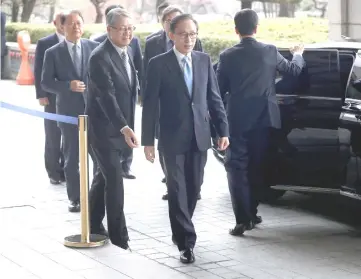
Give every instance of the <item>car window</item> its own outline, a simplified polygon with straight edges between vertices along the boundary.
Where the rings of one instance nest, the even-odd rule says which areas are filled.
[[[343,97],[344,91],[342,93],[341,86],[339,58],[339,54],[337,50],[306,50],[303,54],[306,64],[300,76],[296,77],[287,74],[277,73],[276,82],[276,90],[277,94],[307,96],[333,98],[339,98]],[[292,54],[288,51],[281,51],[280,52],[287,60],[292,60]]]
[[[357,54],[354,63],[350,77],[349,85],[347,89],[346,96],[348,98],[354,99],[361,100],[361,54]]]

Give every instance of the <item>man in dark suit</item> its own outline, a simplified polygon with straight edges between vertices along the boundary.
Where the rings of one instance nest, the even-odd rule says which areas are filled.
[[[157,18],[158,22],[162,22],[161,18],[162,18],[163,12],[170,4],[168,2],[164,2],[158,6],[157,9]],[[152,33],[146,37],[146,41],[147,40],[157,35],[159,35],[163,33],[164,29],[161,29],[157,31]]]
[[[1,11],[1,50],[1,78],[4,78],[5,60],[5,56],[7,55],[6,36],[5,25],[6,27],[6,17],[5,13]]]
[[[129,45],[129,51],[132,57],[135,68],[137,72],[138,78],[141,79],[143,74],[143,62],[140,41],[136,36],[134,36]],[[135,175],[131,172],[131,166],[133,159],[133,149],[129,148],[124,148],[120,156],[122,164],[121,172],[123,177],[129,179],[136,179]],[[109,12],[109,11],[115,8],[119,8],[124,9],[121,5],[112,5],[107,8],[105,12],[105,17]],[[107,39],[108,34],[106,33],[100,37],[93,39],[98,42],[101,43]]]
[[[240,43],[221,53],[217,70],[218,83],[222,97],[228,92],[227,101],[227,114],[230,127],[230,146],[226,152],[225,164],[233,208],[236,220],[236,226],[230,231],[230,235],[242,235],[244,231],[252,229],[254,225],[262,222],[262,218],[256,214],[259,200],[257,193],[266,187],[264,177],[265,160],[269,144],[269,136],[272,128],[281,128],[280,114],[275,91],[275,82],[276,70],[294,75],[300,75],[304,64],[302,56],[303,48],[296,46],[292,63],[280,55],[275,46],[257,42],[253,37],[257,30],[258,22],[257,13],[249,9],[244,9],[237,13],[234,19],[237,33],[241,39]]]
[[[119,155],[124,149],[137,147],[138,143],[134,131],[134,120],[137,94],[139,89],[139,84],[134,64],[128,47],[133,36],[134,25],[129,13],[123,9],[115,8],[108,13],[106,18],[108,38],[93,52],[89,62],[89,88],[85,112],[89,117],[89,140],[99,166],[99,170],[93,180],[90,192],[90,203],[91,233],[108,234],[102,224],[106,207],[109,236],[112,243],[127,250],[129,240],[124,213],[124,194],[123,179],[121,175],[121,164],[119,160]]]
[[[44,112],[56,113],[56,95],[43,90],[41,86],[41,78],[45,51],[58,43],[64,41],[64,30],[65,14],[60,13],[55,15],[53,23],[56,29],[55,33],[39,40],[36,47],[34,69],[36,94],[36,98],[39,100],[39,104],[44,107]],[[45,137],[45,167],[51,184],[57,185],[65,181],[63,166],[64,166],[64,159],[61,146],[61,133],[60,129],[55,121],[44,119]]]
[[[58,114],[76,117],[83,114],[85,106],[83,94],[86,94],[87,71],[90,54],[99,43],[81,38],[83,31],[83,19],[81,13],[77,11],[71,11],[65,18],[64,31],[65,29],[65,40],[62,42],[46,50],[43,67],[41,84],[44,91],[49,92],[56,95],[56,111]],[[65,159],[64,170],[67,187],[68,197],[70,201],[69,208],[69,212],[80,212],[79,161],[79,151],[78,130],[77,126],[64,123],[58,123],[60,128],[63,140],[63,150]]]
[[[181,262],[186,263],[194,262],[193,248],[196,241],[196,234],[192,219],[201,185],[203,184],[204,169],[207,159],[207,151],[211,145],[210,136],[209,114],[211,115],[220,138],[218,144],[221,151],[228,147],[228,124],[223,104],[219,94],[217,82],[209,56],[201,52],[193,51],[198,32],[198,25],[191,15],[183,14],[174,18],[170,24],[170,36],[175,46],[172,50],[151,59],[148,68],[142,118],[142,143],[147,160],[154,163],[155,153],[154,145],[156,130],[156,125],[159,119],[159,140],[158,147],[163,153],[167,180],[169,213],[173,237],[173,241],[181,252],[180,257]]]
[[[162,33],[153,37],[146,41],[143,62],[144,60],[144,68],[145,72],[146,72],[150,59],[156,56],[166,52],[173,48],[174,44],[172,40],[168,36],[170,29],[170,23],[172,19],[184,12],[179,8],[175,6],[169,6],[164,9],[161,20],[163,27]],[[194,50],[202,52],[203,51],[201,41],[197,38],[195,43]],[[163,159],[162,151],[159,149],[159,160],[164,174],[165,176],[165,169]],[[168,195],[167,193],[162,196],[163,201],[168,199]],[[145,87],[145,79],[143,79],[143,87]],[[165,183],[167,179],[163,178],[162,182]],[[156,138],[158,138],[158,128],[157,130]],[[199,192],[199,194],[199,200],[201,197]]]

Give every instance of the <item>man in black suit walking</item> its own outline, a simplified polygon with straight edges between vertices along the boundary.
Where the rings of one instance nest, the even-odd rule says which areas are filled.
[[[42,73],[41,85],[43,90],[56,95],[56,111],[58,114],[76,117],[83,114],[85,106],[83,94],[86,94],[87,71],[90,54],[99,43],[81,38],[83,31],[83,17],[79,11],[71,11],[65,18],[64,31],[65,29],[65,40],[62,42],[46,50],[45,55]],[[80,192],[79,169],[79,149],[78,128],[74,125],[63,123],[58,123],[63,139],[63,150],[65,159],[64,170],[67,187],[68,198],[70,202],[69,207],[70,212],[80,212]]]
[[[209,114],[211,115],[220,138],[218,144],[221,151],[228,147],[228,124],[223,104],[219,93],[216,79],[209,56],[201,52],[193,51],[198,32],[198,25],[191,15],[183,14],[174,18],[170,24],[170,36],[175,46],[172,50],[151,59],[148,67],[142,117],[142,143],[147,160],[154,163],[155,153],[154,146],[157,122],[159,121],[159,142],[158,147],[163,153],[167,179],[169,214],[173,236],[173,241],[181,252],[180,257],[181,262],[186,263],[194,262],[193,248],[196,242],[196,234],[192,219],[197,202],[197,196],[203,183],[204,169],[207,159],[207,151],[210,147],[210,135]]]
[[[139,79],[142,79],[143,73],[143,61],[141,47],[139,38],[134,35],[129,45],[130,48],[128,49],[131,56]],[[124,148],[120,154],[120,158],[122,166],[121,173],[124,178],[131,179],[135,179],[136,177],[131,170],[131,166],[133,159],[133,148]],[[93,40],[101,43],[107,39],[108,34],[106,33]],[[105,12],[106,17],[109,11],[115,8],[119,8],[124,9],[124,7],[120,5],[112,5],[107,8]],[[141,94],[141,88],[138,93]]]
[[[41,78],[45,51],[51,47],[59,43],[64,41],[64,28],[65,16],[62,12],[55,16],[53,23],[56,29],[55,33],[39,40],[36,47],[34,69],[36,94],[36,98],[39,100],[39,104],[44,107],[44,112],[56,113],[56,95],[43,90],[41,86]],[[45,167],[51,184],[55,185],[65,181],[63,166],[64,166],[64,157],[62,153],[61,142],[61,133],[60,129],[55,121],[44,119],[45,137]]]
[[[266,188],[264,176],[266,154],[268,150],[271,128],[281,128],[280,114],[275,89],[275,82],[276,70],[297,76],[301,73],[304,63],[302,56],[303,47],[295,47],[293,61],[290,62],[280,55],[275,46],[258,42],[253,37],[257,30],[258,22],[257,13],[250,9],[244,9],[237,13],[234,19],[237,33],[241,39],[240,43],[221,53],[217,70],[217,78],[222,98],[227,92],[227,114],[230,127],[230,147],[226,150],[225,166],[227,173],[230,193],[237,226],[230,230],[230,235],[242,235],[245,230],[253,229],[254,225],[262,222],[262,218],[256,214],[259,201],[259,192]]]
[[[157,9],[156,8],[158,22],[162,22],[161,18],[162,18],[163,12],[170,4],[168,2],[164,2],[158,6]],[[161,29],[157,31],[152,33],[146,37],[146,41],[147,40],[157,35],[158,35],[162,34],[163,30],[164,29]]]
[[[163,31],[159,34],[154,36],[146,41],[143,62],[144,60],[144,69],[146,73],[149,62],[152,58],[156,56],[166,52],[173,48],[174,44],[172,40],[169,38],[170,24],[173,18],[184,13],[180,8],[174,6],[169,6],[164,9],[161,20],[163,27]],[[197,38],[195,42],[194,50],[202,52],[203,50],[202,46],[201,41]],[[161,150],[159,150],[159,160],[164,174],[165,176],[165,169],[164,164],[163,155]],[[168,199],[168,195],[167,193],[162,196],[163,201]],[[157,125],[157,129],[156,138],[158,138],[158,122]],[[145,79],[143,79],[143,87],[145,87]],[[163,178],[162,182],[165,183],[167,179]],[[200,193],[198,197],[200,200]]]
[[[106,207],[109,236],[112,243],[124,249],[128,249],[128,233],[124,213],[124,194],[123,179],[121,175],[121,164],[119,160],[119,155],[124,149],[137,147],[138,143],[134,131],[134,122],[136,102],[139,84],[129,46],[133,36],[134,27],[132,19],[128,12],[123,9],[115,8],[107,14],[106,19],[108,38],[95,49],[89,61],[89,88],[85,112],[89,117],[89,141],[99,165],[99,169],[93,180],[90,192],[91,233],[108,234],[102,224]]]

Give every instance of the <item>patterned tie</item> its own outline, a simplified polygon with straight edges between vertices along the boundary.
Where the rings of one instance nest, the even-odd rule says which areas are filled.
[[[192,96],[193,77],[192,70],[190,64],[189,58],[190,57],[186,56],[182,59],[183,65],[183,70],[185,82],[187,86],[188,90],[190,96]]]
[[[78,45],[76,44],[74,44],[72,48],[73,54],[73,61],[76,72],[79,77],[81,77],[81,61],[80,56],[78,50]]]
[[[131,69],[129,61],[129,58],[126,52],[127,51],[122,51],[121,53],[121,57],[122,61],[127,73],[128,77],[128,78],[131,84]]]

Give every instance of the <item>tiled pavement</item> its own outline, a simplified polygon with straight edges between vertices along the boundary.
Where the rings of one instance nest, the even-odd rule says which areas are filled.
[[[67,209],[65,186],[49,186],[43,166],[43,121],[39,119],[0,109],[0,183],[1,187],[0,202],[0,278],[8,279],[17,278],[73,279],[77,278],[100,279],[124,278],[143,279],[217,278],[230,279],[234,278],[277,279],[361,278],[361,238],[358,233],[360,205],[352,201],[331,197],[288,194],[275,205],[261,205],[260,210],[265,222],[242,238],[228,236],[227,231],[234,224],[224,170],[210,153],[202,194],[203,198],[198,204],[194,218],[199,237],[195,251],[197,259],[193,265],[183,265],[178,260],[178,250],[172,245],[167,210],[167,203],[161,200],[165,187],[160,181],[162,177],[159,165],[148,164],[145,160],[141,149],[135,151],[134,170],[138,177],[135,181],[126,181],[126,216],[130,232],[132,252],[122,250],[110,244],[97,249],[70,249],[62,246],[63,237],[80,232],[79,214],[68,214]],[[11,82],[1,81],[0,88],[2,100],[32,108],[39,108],[35,100],[33,87],[20,87]]]

